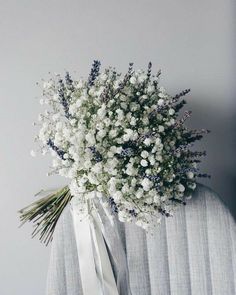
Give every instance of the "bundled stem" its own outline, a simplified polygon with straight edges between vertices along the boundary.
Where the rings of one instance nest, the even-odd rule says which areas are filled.
[[[32,234],[32,238],[39,234],[40,235],[39,239],[47,245],[52,241],[54,231],[58,220],[67,204],[69,203],[72,197],[68,186],[67,186],[35,202],[24,208],[19,211],[20,215],[20,219],[22,223],[21,225],[29,221],[33,221],[35,229]]]

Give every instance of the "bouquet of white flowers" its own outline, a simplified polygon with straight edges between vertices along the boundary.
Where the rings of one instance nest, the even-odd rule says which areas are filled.
[[[164,88],[159,86],[160,71],[156,75],[151,74],[152,63],[148,64],[148,69],[135,71],[131,62],[127,74],[122,75],[113,68],[107,68],[100,74],[100,61],[94,61],[88,80],[73,80],[67,72],[64,80],[58,75],[43,83],[43,97],[39,103],[47,105],[47,110],[39,116],[41,128],[36,138],[40,143],[40,151],[43,155],[49,152],[53,158],[51,173],[56,173],[69,179],[68,186],[54,193],[22,210],[21,221],[37,220],[36,227],[34,234],[41,232],[41,240],[50,241],[57,221],[64,208],[73,196],[81,216],[88,215],[94,199],[98,199],[104,208],[111,208],[110,212],[117,215],[119,220],[123,222],[133,222],[146,229],[159,223],[162,216],[170,216],[178,204],[185,204],[186,199],[196,187],[196,177],[210,177],[199,172],[198,165],[200,158],[205,155],[205,151],[192,151],[193,143],[201,138],[208,130],[192,130],[185,126],[185,120],[191,116],[191,111],[185,111],[179,119],[179,112],[186,103],[183,98],[191,89],[187,89],[174,96],[169,95]]]

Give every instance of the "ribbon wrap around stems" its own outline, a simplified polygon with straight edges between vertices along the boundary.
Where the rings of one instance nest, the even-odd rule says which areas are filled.
[[[76,240],[80,271],[81,280],[83,295],[131,295],[129,284],[129,279],[127,263],[125,251],[117,228],[110,216],[106,214],[104,209],[99,202],[93,201],[89,201],[88,206],[89,216],[81,218],[76,206],[76,202],[71,201],[71,210]],[[109,257],[108,249],[109,249],[110,255]],[[112,259],[112,265],[110,258]]]

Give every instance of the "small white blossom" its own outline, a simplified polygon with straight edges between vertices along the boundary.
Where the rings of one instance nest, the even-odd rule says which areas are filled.
[[[194,173],[190,171],[186,173],[187,177],[190,179],[192,179],[194,177]]]
[[[159,99],[157,104],[159,105],[157,106],[163,106],[164,104],[164,100],[163,99]]]
[[[138,82],[141,83],[143,83],[147,78],[148,77],[144,74],[141,74],[138,78]]]
[[[50,82],[44,82],[43,84],[43,88],[46,89],[50,89],[52,87],[52,83]]]
[[[144,143],[146,146],[150,146],[151,142],[151,139],[150,138],[146,138],[144,141]]]
[[[141,156],[142,158],[146,158],[150,155],[149,154],[148,152],[144,150],[145,151],[142,151]]]
[[[137,82],[136,78],[133,76],[130,78],[130,83],[132,84],[136,84]]]
[[[138,189],[137,194],[136,192],[136,197],[139,199],[143,197],[144,192],[143,189]]]
[[[36,154],[34,150],[32,150],[31,149],[30,154],[32,157],[36,157]]]
[[[185,191],[185,187],[181,184],[180,183],[177,187],[178,191],[180,192],[184,192]]]
[[[147,167],[148,166],[148,162],[146,160],[142,159],[140,163],[142,165],[140,166]]]
[[[196,186],[196,183],[189,183],[188,186],[190,188],[193,190],[195,190]]]
[[[173,108],[170,108],[169,111],[169,115],[174,115],[175,111]]]
[[[144,178],[142,182],[141,183],[142,186],[144,191],[149,191],[153,184],[148,178]]]

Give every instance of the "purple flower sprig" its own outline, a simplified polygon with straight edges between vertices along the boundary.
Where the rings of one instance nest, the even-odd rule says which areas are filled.
[[[138,213],[133,209],[129,210],[128,211],[128,212],[131,216],[136,217],[138,216]]]
[[[50,139],[47,141],[47,144],[52,150],[56,152],[59,157],[63,160],[65,160],[64,156],[66,153],[55,145],[53,141]]]
[[[192,158],[206,156],[206,151],[187,151],[186,154],[187,157]]]
[[[148,81],[150,79],[152,70],[152,64],[150,61],[148,65],[147,75]]]
[[[66,84],[69,90],[74,91],[73,81],[69,73],[70,72],[66,72],[65,79]]]
[[[167,217],[170,217],[172,215],[164,209],[160,208],[158,208],[158,211],[163,215]]]
[[[112,213],[118,213],[118,208],[113,198],[111,197],[109,197],[108,200],[109,205],[111,209]]]
[[[120,155],[123,157],[127,157],[125,156],[129,157],[133,156],[135,153],[133,149],[131,148],[126,148],[122,150]]]
[[[183,100],[174,106],[174,108],[175,112],[179,112],[184,106],[187,102],[186,101],[184,98]]]
[[[92,65],[88,80],[88,86],[90,87],[94,85],[95,81],[99,74],[101,63],[100,61],[96,60],[94,60],[93,65]]]
[[[192,113],[192,111],[185,111],[183,117],[175,123],[174,127],[176,128],[181,127],[188,118],[190,118],[190,117]]]
[[[211,178],[211,175],[210,175],[206,173],[201,173],[203,174],[200,173],[196,175],[198,176],[196,177],[203,178]]]
[[[89,147],[90,150],[94,156],[94,158],[97,163],[102,161],[102,155],[98,152],[94,146]]]
[[[180,174],[185,174],[189,172],[193,172],[195,175],[199,170],[199,168],[187,167],[179,169],[176,171]]]
[[[172,100],[172,103],[174,103],[178,102],[180,98],[188,94],[191,90],[190,89],[186,89],[182,91],[174,96]]]
[[[72,117],[70,113],[69,112],[69,103],[68,99],[65,94],[65,86],[62,79],[61,79],[58,81],[59,85],[58,93],[59,97],[59,100],[63,108],[65,113],[65,117],[68,119],[70,119]]]

